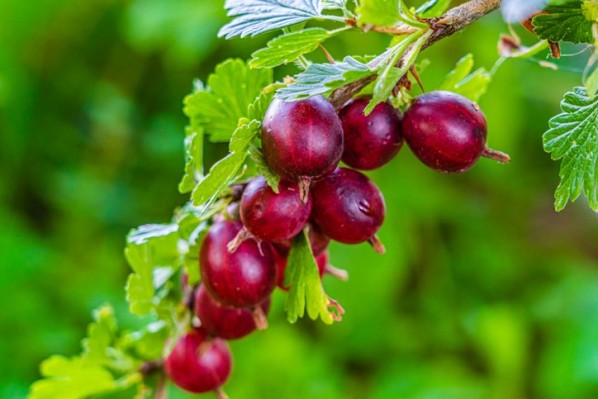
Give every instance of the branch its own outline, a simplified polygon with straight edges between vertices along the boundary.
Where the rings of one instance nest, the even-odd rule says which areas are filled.
[[[489,13],[499,8],[500,4],[500,0],[471,0],[448,11],[441,17],[432,19],[428,21],[433,32],[421,49],[427,48],[438,41],[453,34],[462,29]],[[339,88],[333,92],[329,99],[332,104],[338,109],[342,107],[345,103],[366,86],[377,78],[375,74],[366,78],[351,83]],[[399,60],[399,65],[402,61],[403,60]]]

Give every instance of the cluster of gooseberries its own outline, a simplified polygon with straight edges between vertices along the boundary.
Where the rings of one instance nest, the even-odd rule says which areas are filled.
[[[330,240],[351,244],[369,242],[377,252],[385,252],[376,234],[385,217],[385,204],[381,192],[369,178],[355,169],[370,170],[378,168],[390,161],[399,152],[404,139],[415,155],[426,165],[440,172],[457,173],[467,171],[483,155],[503,162],[508,160],[507,155],[486,148],[487,125],[484,115],[476,104],[461,96],[450,92],[438,91],[424,94],[416,98],[402,116],[389,102],[379,104],[367,115],[363,114],[370,98],[357,98],[350,101],[337,113],[332,105],[321,96],[295,102],[273,100],[263,120],[261,141],[265,160],[272,171],[281,177],[277,192],[268,185],[264,177],[258,177],[237,186],[225,215],[216,217],[201,246],[200,255],[201,285],[193,288],[194,300],[189,303],[197,317],[193,328],[179,339],[165,361],[165,370],[175,384],[192,393],[216,391],[223,395],[220,389],[231,371],[231,353],[225,340],[238,339],[266,326],[271,294],[276,286],[287,290],[284,277],[287,257],[294,237],[307,228],[311,248],[321,275],[326,272],[345,278],[344,272],[328,265],[327,247]],[[351,168],[337,167],[340,160]]]

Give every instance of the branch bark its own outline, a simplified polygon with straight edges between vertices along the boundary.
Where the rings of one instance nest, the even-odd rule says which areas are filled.
[[[499,8],[500,4],[500,0],[471,0],[448,11],[442,17],[431,19],[428,21],[433,32],[422,48],[422,50],[464,28],[489,13]],[[366,86],[377,78],[375,74],[366,78],[351,83],[337,89],[332,93],[329,100],[337,109],[341,108],[345,103]]]

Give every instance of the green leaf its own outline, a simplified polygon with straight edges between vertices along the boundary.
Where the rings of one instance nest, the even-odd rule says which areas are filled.
[[[336,320],[336,315],[329,310],[330,300],[324,291],[319,274],[317,265],[310,247],[306,231],[295,238],[289,256],[285,276],[285,285],[290,287],[287,300],[285,306],[289,322],[294,323],[300,318],[304,316],[306,309],[308,316],[315,321],[318,317],[326,324],[331,324]]]
[[[592,21],[588,20],[584,14],[582,8],[582,2],[577,0],[558,5],[551,5],[546,8],[547,14],[541,14],[533,18],[534,31],[540,38],[549,40],[554,42],[565,41],[576,43],[593,43],[592,28]]]
[[[320,44],[332,35],[326,30],[321,28],[313,28],[300,31],[288,33],[280,36],[272,40],[267,43],[267,48],[261,49],[252,54],[252,58],[249,62],[250,68],[271,68],[294,61],[302,55],[309,53],[317,49]]]
[[[126,348],[134,353],[136,357],[145,360],[157,360],[162,357],[165,344],[168,338],[168,327],[166,323],[160,320],[149,324],[138,331],[130,332],[122,336],[119,341],[119,345]]]
[[[337,88],[352,82],[376,74],[368,66],[351,57],[346,57],[342,62],[338,62],[334,64],[312,64],[303,72],[296,76],[296,81],[278,90],[276,97],[286,100],[297,100],[313,96],[326,94]]]
[[[198,206],[202,205],[206,207],[213,203],[218,197],[221,192],[235,180],[245,162],[249,150],[249,146],[253,139],[259,134],[261,124],[256,119],[250,122],[242,125],[236,129],[231,139],[229,146],[230,153],[225,157],[212,166],[209,173],[196,187],[192,194],[193,203]]]
[[[255,146],[251,146],[249,154],[251,158],[255,163],[258,174],[264,177],[269,185],[275,193],[279,193],[279,187],[280,177],[271,171],[266,163],[262,152],[259,148]]]
[[[228,39],[238,36],[242,38],[248,36],[254,36],[272,30],[289,26],[315,18],[321,17],[321,0],[226,0],[225,7],[228,11],[228,16],[237,17],[219,30],[218,36]]]
[[[588,94],[589,98],[594,98],[594,97],[598,91],[598,67],[595,67],[594,69],[585,80],[584,85]]]
[[[429,18],[438,17],[445,13],[448,9],[452,0],[429,0],[417,9],[416,14],[421,17],[425,18]]]
[[[44,361],[41,365],[41,375],[47,378],[36,382],[32,385],[29,399],[83,399],[93,395],[109,392],[116,389],[115,381],[111,373],[100,366],[91,364],[83,359],[79,358],[68,359],[61,356],[54,356]]]
[[[399,0],[360,0],[359,6],[356,10],[359,16],[358,20],[360,24],[370,24],[380,26],[391,26],[399,21]]]
[[[184,101],[184,112],[191,120],[192,129],[197,132],[196,125],[204,128],[211,141],[216,142],[228,142],[239,123],[239,119],[248,117],[248,108],[260,94],[264,88],[272,82],[272,71],[268,69],[250,69],[242,60],[232,59],[219,64],[215,69],[215,73],[209,76],[207,90],[197,91],[187,96]]]
[[[582,6],[582,12],[586,18],[590,21],[594,22],[598,22],[598,2],[595,1],[597,0],[584,0]]]
[[[248,108],[248,119],[253,120],[262,121],[264,118],[268,108],[277,90],[286,85],[282,83],[272,83],[263,89],[260,94]]]
[[[454,69],[448,73],[443,83],[437,88],[440,90],[448,90],[462,95],[470,99],[476,103],[482,95],[486,93],[487,89],[492,77],[484,68],[479,68],[472,73],[474,62],[472,54],[468,54],[458,61]]]
[[[200,126],[195,126],[191,125],[186,128],[186,136],[184,141],[186,162],[184,170],[184,174],[179,185],[179,192],[183,194],[191,192],[197,183],[203,176],[203,136],[204,129]]]
[[[138,315],[142,315],[152,312],[157,304],[154,299],[155,291],[163,285],[161,279],[166,268],[172,274],[180,266],[180,255],[178,247],[179,234],[177,224],[171,225],[144,225],[132,231],[127,238],[128,244],[125,250],[125,255],[129,264],[133,270],[128,279],[126,288],[129,305],[132,313]]]
[[[550,153],[553,160],[562,160],[560,172],[560,183],[555,193],[555,207],[557,211],[563,210],[569,200],[575,201],[583,191],[589,202],[590,206],[594,211],[598,211],[598,117],[598,97],[589,99],[584,87],[575,87],[572,92],[566,93],[561,104],[562,113],[552,118],[549,122],[549,129],[543,136],[545,151]]]

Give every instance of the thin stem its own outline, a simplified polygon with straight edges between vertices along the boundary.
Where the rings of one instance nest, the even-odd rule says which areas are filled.
[[[155,392],[154,399],[166,399],[168,394],[167,389],[166,378],[164,374],[161,374],[158,378],[158,379]]]
[[[328,51],[322,44],[319,44],[319,47],[324,54],[330,64],[335,64],[335,61],[331,54]]]

